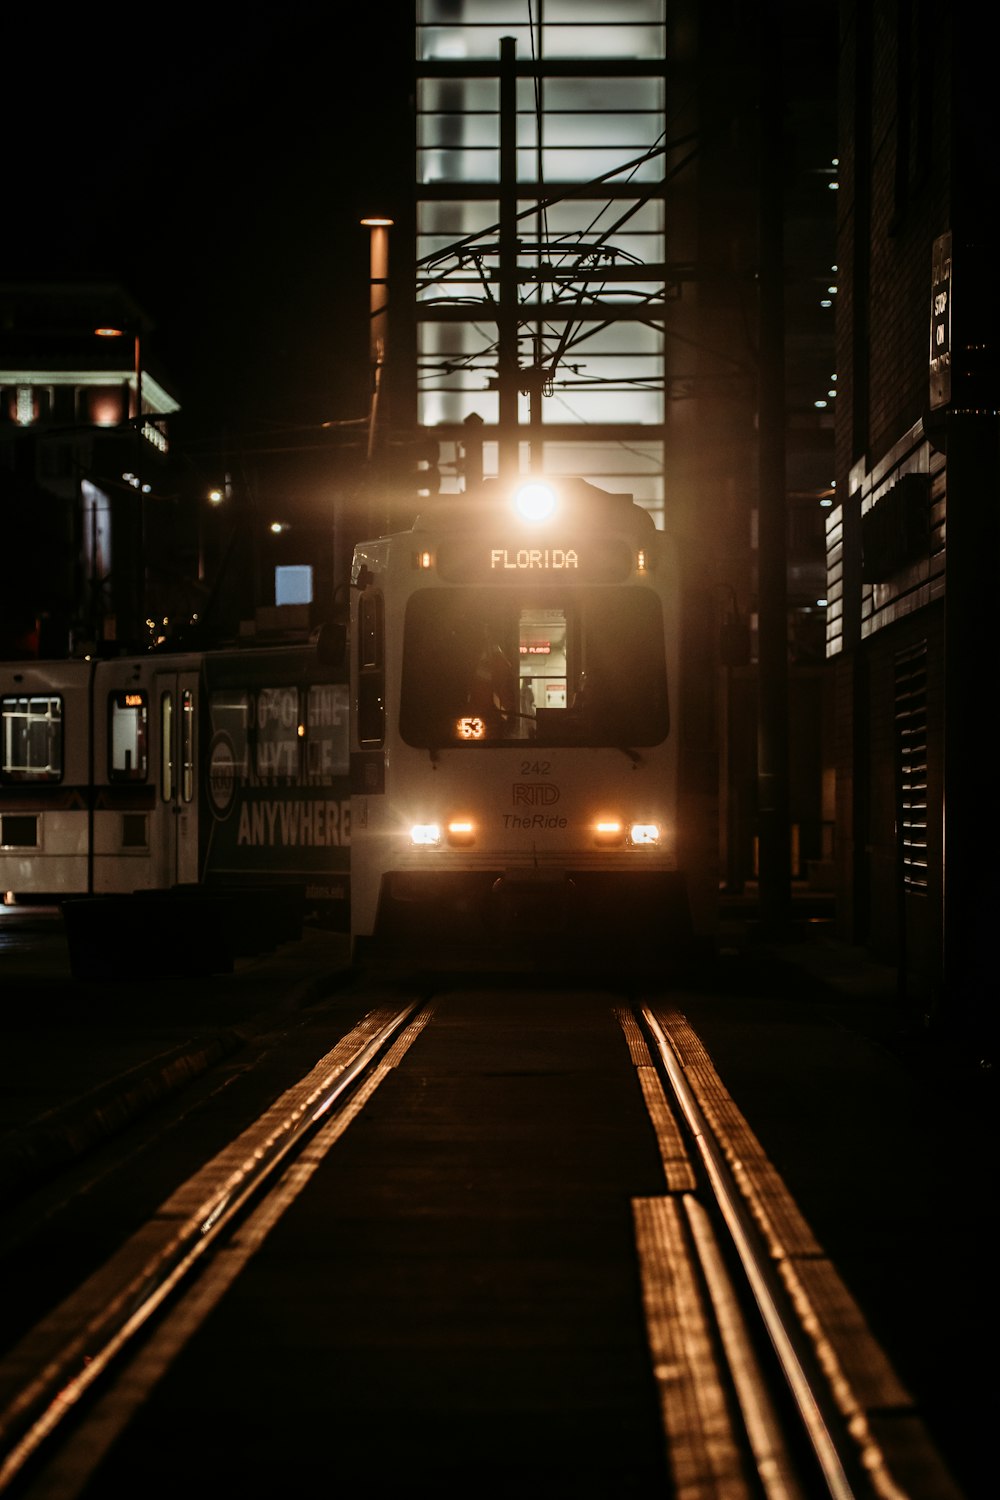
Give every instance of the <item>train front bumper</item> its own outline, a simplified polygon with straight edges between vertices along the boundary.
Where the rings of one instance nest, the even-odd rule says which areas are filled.
[[[689,943],[693,934],[686,884],[679,871],[653,868],[622,870],[568,866],[518,866],[469,869],[404,869],[386,872],[382,879],[375,930],[376,938],[423,945],[462,939],[494,945],[525,938],[544,940],[569,937],[599,944],[618,940],[673,948]]]

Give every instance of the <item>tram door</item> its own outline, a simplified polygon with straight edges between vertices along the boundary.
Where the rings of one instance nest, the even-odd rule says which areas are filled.
[[[157,673],[155,686],[159,732],[159,782],[157,793],[155,849],[155,883],[161,887],[198,882],[198,790],[197,759],[199,674],[193,670]]]

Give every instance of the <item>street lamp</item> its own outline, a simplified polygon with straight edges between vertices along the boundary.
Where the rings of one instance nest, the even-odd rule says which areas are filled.
[[[367,455],[371,461],[376,444],[379,399],[382,375],[387,354],[388,283],[389,247],[388,231],[395,222],[389,217],[371,216],[361,220],[362,226],[370,228],[370,298],[369,353],[372,383]]]

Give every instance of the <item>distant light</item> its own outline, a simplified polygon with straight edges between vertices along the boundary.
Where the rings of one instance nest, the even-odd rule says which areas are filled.
[[[832,306],[832,301],[829,299],[821,299],[820,303],[821,307],[828,308]]]
[[[360,222],[362,226],[369,227],[389,227],[393,226],[394,222],[393,218],[372,216],[363,218]]]
[[[825,597],[821,597],[816,600],[817,606],[824,608],[828,606],[828,601]]]
[[[214,489],[209,492],[207,497],[210,503],[215,504],[221,503],[223,499],[223,491],[216,489]]]
[[[831,190],[838,190],[839,186],[839,183],[835,181],[828,183],[828,188]]]
[[[282,523],[278,521],[275,521],[270,524],[269,530],[274,534],[279,534],[289,529],[288,523]]]
[[[836,285],[831,285],[826,289],[830,294],[834,295],[837,293],[838,289]]]
[[[124,337],[124,330],[120,328],[107,326],[103,326],[94,329],[95,336],[102,337]]]
[[[828,404],[826,400],[822,399],[817,399],[819,400],[814,401],[814,407],[820,409],[826,408]]]
[[[826,508],[831,507],[833,503],[832,499],[828,497],[823,497],[825,498],[821,498],[820,503],[821,507]]]

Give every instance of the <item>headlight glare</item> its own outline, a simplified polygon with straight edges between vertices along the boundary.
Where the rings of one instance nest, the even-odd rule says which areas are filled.
[[[556,507],[556,493],[549,485],[536,481],[523,484],[514,496],[514,507],[521,519],[533,522],[545,520],[552,516]]]

